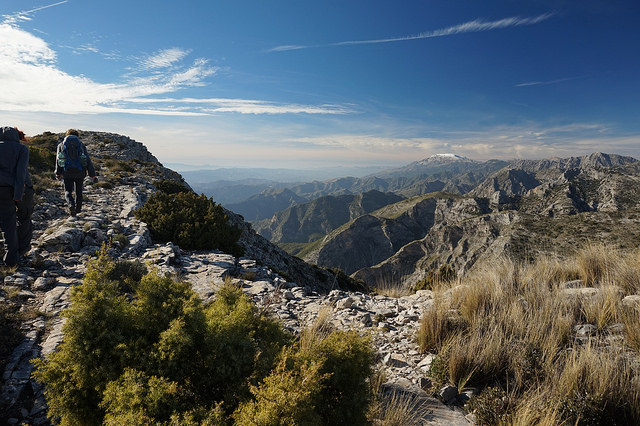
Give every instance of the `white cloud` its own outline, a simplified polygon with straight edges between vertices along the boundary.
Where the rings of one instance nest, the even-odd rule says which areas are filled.
[[[169,49],[162,50],[152,55],[142,59],[139,64],[139,70],[151,70],[171,67],[183,60],[190,52],[190,51],[178,48],[171,48]]]
[[[563,157],[582,155],[600,151],[634,156],[638,156],[639,136],[614,136],[607,126],[599,123],[573,123],[559,126],[544,126],[536,124],[509,127],[504,126],[478,131],[440,132],[436,130],[424,130],[430,137],[382,137],[373,135],[341,134],[283,139],[289,148],[295,150],[313,152],[317,156],[332,154],[337,158],[345,159],[350,158],[359,163],[369,163],[386,159],[390,161],[409,163],[438,153],[451,152],[477,159],[502,158],[500,159]]]
[[[220,113],[263,114],[318,114],[339,115],[352,113],[354,111],[346,106],[336,105],[316,105],[280,104],[272,102],[258,100],[238,99],[210,98],[187,98],[177,99],[161,98],[157,99],[149,98],[135,98],[128,101],[143,104],[163,103],[182,104],[190,105],[196,110],[211,114]]]
[[[282,45],[268,50],[268,52],[273,52],[297,50],[315,47],[357,45],[387,43],[449,36],[464,33],[480,32],[499,29],[537,24],[548,19],[555,15],[552,13],[547,13],[532,17],[510,17],[492,21],[486,21],[481,19],[477,19],[445,28],[420,33],[416,35],[412,35],[392,38],[362,40],[348,41],[344,41],[319,45],[312,45],[308,46],[300,45]]]
[[[0,44],[0,58],[3,58],[3,67],[6,62],[21,64],[34,64],[49,65],[54,63],[56,59],[56,54],[53,50],[49,48],[46,42],[40,38],[7,23],[0,23],[0,40],[3,40]]]
[[[0,60],[3,64],[0,68],[0,110],[8,111],[53,112],[71,114],[123,113],[134,114],[193,116],[235,112],[245,114],[343,114],[351,112],[348,108],[336,105],[313,105],[281,104],[265,101],[237,99],[171,99],[166,96],[186,88],[206,85],[208,78],[216,74],[219,68],[210,66],[207,60],[202,58],[195,59],[191,64],[184,64],[191,51],[179,48],[164,49],[139,60],[135,72],[125,75],[120,83],[99,83],[87,77],[68,74],[58,67],[56,53],[43,39],[21,29],[9,19],[0,24]],[[181,108],[175,108],[173,104],[181,104]]]

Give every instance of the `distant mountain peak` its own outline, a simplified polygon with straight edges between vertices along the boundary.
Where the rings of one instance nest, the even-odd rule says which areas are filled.
[[[470,159],[466,157],[451,153],[438,153],[440,154],[435,154],[429,157],[429,158],[434,159],[449,159],[462,160],[466,160],[470,161]]]
[[[420,166],[436,164],[445,164],[455,162],[474,162],[474,161],[466,157],[457,154],[449,153],[439,153],[431,156],[422,160],[411,163],[415,166]]]
[[[419,164],[424,164],[436,162],[443,163],[441,162],[462,161],[474,161],[469,158],[465,157],[461,155],[448,153],[444,153],[442,154],[434,154],[430,157],[424,159],[424,160],[416,162]]]

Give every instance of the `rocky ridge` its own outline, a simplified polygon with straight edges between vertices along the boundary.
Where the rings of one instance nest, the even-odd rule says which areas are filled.
[[[383,171],[362,178],[350,177],[343,177],[322,181],[315,181],[296,185],[285,188],[270,188],[242,202],[225,205],[230,209],[244,216],[246,220],[255,221],[270,218],[279,211],[326,196],[354,195],[374,190],[381,192],[392,192],[403,197],[410,197],[437,191],[444,191],[455,194],[462,194],[468,192],[480,183],[488,176],[505,166],[506,162],[499,160],[480,162],[465,159],[442,157],[436,157],[413,163],[398,169]]]
[[[45,189],[39,193],[34,215],[35,235],[27,263],[5,276],[0,295],[0,304],[19,305],[25,319],[20,328],[25,338],[14,350],[3,371],[0,393],[0,413],[7,424],[47,425],[46,404],[41,386],[30,379],[32,368],[29,360],[52,352],[62,340],[64,319],[60,314],[69,304],[70,289],[82,281],[87,261],[106,240],[113,241],[109,252],[118,259],[140,259],[162,272],[178,275],[192,284],[193,289],[206,301],[215,296],[216,290],[228,277],[251,296],[259,306],[270,311],[288,328],[295,331],[314,320],[320,311],[331,310],[333,324],[339,328],[360,330],[371,335],[375,342],[379,364],[386,374],[386,387],[411,395],[422,405],[423,424],[468,424],[462,413],[429,397],[423,389],[427,384],[424,377],[431,360],[418,352],[414,337],[422,311],[433,302],[431,292],[423,291],[410,296],[395,298],[331,288],[331,277],[287,255],[258,235],[237,215],[230,214],[231,220],[244,229],[241,243],[245,249],[245,257],[239,258],[216,251],[186,251],[172,244],[154,244],[147,226],[133,217],[133,213],[154,190],[153,179],[165,178],[181,180],[180,176],[164,167],[139,143],[115,134],[83,132],[82,136],[100,171],[100,183],[86,186],[86,208],[76,217],[68,217],[60,188]]]
[[[409,286],[424,278],[429,271],[446,264],[453,267],[460,276],[473,269],[479,257],[491,261],[505,255],[521,261],[530,261],[540,254],[552,252],[562,257],[573,253],[576,249],[592,240],[614,243],[622,247],[634,245],[640,235],[640,162],[632,158],[599,153],[586,156],[560,159],[517,161],[494,174],[464,196],[441,193],[415,198],[417,205],[407,200],[358,218],[338,228],[320,241],[304,256],[305,260],[327,267],[340,266],[355,277],[369,283],[384,283],[388,285]]]

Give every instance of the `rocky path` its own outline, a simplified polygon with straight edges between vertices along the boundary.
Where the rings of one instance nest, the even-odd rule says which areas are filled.
[[[343,329],[354,329],[371,335],[377,351],[379,365],[384,369],[387,381],[384,388],[408,395],[421,410],[422,419],[418,424],[464,425],[469,423],[459,409],[450,407],[429,396],[423,389],[427,384],[424,374],[430,363],[430,358],[419,354],[415,338],[421,313],[432,301],[430,292],[423,291],[411,296],[395,298],[334,290],[323,296],[311,289],[288,281],[251,259],[237,258],[223,253],[183,251],[171,244],[153,245],[146,225],[133,218],[132,212],[143,200],[151,187],[142,182],[130,182],[107,189],[87,185],[85,209],[77,218],[67,217],[61,190],[50,190],[43,193],[37,203],[34,220],[36,230],[28,264],[4,278],[4,290],[0,292],[0,303],[7,303],[9,295],[20,300],[21,308],[27,319],[22,326],[25,339],[15,350],[3,373],[3,386],[0,392],[0,407],[8,407],[6,424],[47,425],[46,407],[41,387],[30,379],[32,367],[28,360],[51,353],[62,340],[63,319],[59,313],[69,305],[70,288],[82,281],[87,259],[108,239],[114,241],[111,252],[122,259],[140,259],[164,272],[176,273],[190,283],[203,300],[213,297],[217,288],[229,277],[256,301],[258,306],[270,311],[288,328],[296,332],[314,321],[320,312],[328,313],[334,326]]]

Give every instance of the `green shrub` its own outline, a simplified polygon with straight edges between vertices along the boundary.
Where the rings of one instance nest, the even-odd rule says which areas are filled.
[[[199,196],[191,192],[183,192],[172,194],[158,192],[151,196],[144,206],[135,212],[135,216],[149,225],[154,239],[161,242],[172,242],[186,249],[204,250],[209,249],[218,249],[236,255],[241,255],[243,250],[236,244],[242,231],[230,225],[223,208],[204,195]]]
[[[256,384],[271,371],[282,348],[291,342],[291,336],[284,332],[276,321],[258,312],[257,308],[241,290],[230,285],[226,285],[217,292],[215,302],[207,308],[207,324],[211,332],[211,347],[215,355],[207,376],[202,375],[204,389],[215,389],[224,396],[225,402],[236,404],[240,400],[249,397],[249,384]]]
[[[104,161],[105,166],[112,172],[126,172],[131,173],[135,171],[134,163],[122,160],[108,159]]]
[[[133,424],[194,425],[224,425],[234,418],[241,424],[363,424],[366,420],[373,353],[368,340],[353,333],[336,332],[306,345],[294,344],[294,339],[274,320],[264,315],[239,288],[227,284],[219,290],[213,303],[205,307],[188,284],[151,272],[138,262],[116,262],[109,258],[105,246],[97,258],[90,261],[82,284],[72,289],[70,306],[65,312],[64,339],[57,351],[35,362],[34,378],[44,385],[50,418],[63,425]]]
[[[129,241],[128,239],[124,234],[120,233],[117,233],[112,236],[111,240],[117,242],[118,242],[120,248],[124,248],[129,245]]]
[[[289,348],[281,353],[280,362],[270,375],[258,386],[250,387],[254,398],[240,405],[234,416],[237,424],[280,425],[323,425],[344,424],[355,425],[368,424],[367,414],[372,400],[370,382],[373,376],[373,352],[369,339],[352,332],[320,330],[316,328],[306,330],[296,348]]]
[[[133,418],[150,419],[148,423],[175,421],[179,424],[208,422],[215,425],[220,416],[220,404],[224,401],[230,413],[249,395],[249,386],[262,380],[274,367],[278,353],[292,340],[274,320],[261,315],[241,290],[225,286],[211,306],[205,308],[188,284],[152,273],[141,276],[147,269],[137,262],[115,262],[109,258],[104,247],[98,258],[90,261],[83,283],[72,290],[70,308],[63,313],[68,319],[64,327],[65,338],[56,352],[36,362],[35,378],[45,385],[50,417],[60,419],[61,424],[117,424]]]
[[[449,382],[450,375],[449,362],[449,355],[447,351],[443,351],[433,358],[429,371],[429,376],[432,381],[434,389],[438,389]]]
[[[318,373],[326,377],[321,382],[321,387],[315,399],[316,409],[322,420],[322,424],[347,424],[352,425],[367,424],[366,414],[371,400],[369,383],[373,375],[372,369],[374,352],[368,338],[359,336],[356,332],[334,331],[325,336],[311,340],[311,344],[301,346],[301,356],[304,361],[310,363],[317,360],[323,361]]]
[[[56,152],[57,146],[60,140],[57,134],[46,131],[39,135],[34,136],[29,138],[29,143],[30,148],[37,147],[45,150],[52,153],[52,154]],[[51,163],[51,167],[53,168],[55,164]]]
[[[159,180],[154,182],[154,184],[158,190],[167,194],[174,194],[184,192],[192,192],[191,189],[186,186],[182,183],[171,180],[162,179],[164,180]]]
[[[176,411],[182,411],[181,403],[187,395],[179,395],[180,389],[177,383],[168,381],[164,378],[148,375],[142,372],[127,368],[119,379],[108,383],[106,387],[101,405],[105,410],[104,425],[149,425],[170,420],[172,414]]]
[[[234,416],[235,424],[240,425],[261,425],[265,426],[280,425],[322,425],[322,419],[316,411],[314,403],[321,388],[321,383],[327,376],[319,373],[320,363],[304,363],[296,362],[294,354],[289,353],[284,355],[275,369],[259,386],[254,386],[250,389],[255,398],[240,405]]]
[[[130,319],[132,307],[120,291],[120,284],[107,278],[108,273],[113,270],[113,263],[104,255],[90,263],[82,285],[73,288],[71,294],[72,306],[62,314],[68,318],[63,330],[65,337],[58,349],[45,360],[36,360],[35,378],[46,385],[45,394],[47,398],[50,418],[59,418],[62,425],[86,424],[84,425],[100,424],[104,413],[100,407],[102,396],[108,382],[119,378],[127,362],[133,328]]]
[[[48,172],[53,174],[56,160],[55,150],[47,150],[49,149],[33,146],[29,146],[29,169],[32,174],[38,174]]]

